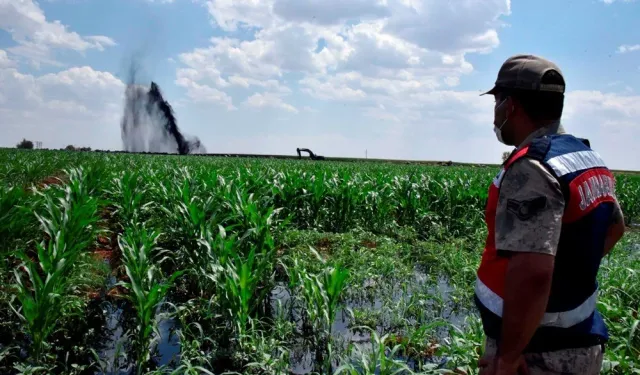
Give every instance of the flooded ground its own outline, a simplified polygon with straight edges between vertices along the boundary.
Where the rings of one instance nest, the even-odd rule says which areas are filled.
[[[447,321],[449,325],[434,329],[434,339],[441,341],[448,339],[451,325],[464,330],[467,317],[474,312],[466,308],[461,308],[457,300],[456,289],[445,276],[432,276],[416,268],[409,280],[379,285],[373,280],[365,280],[362,288],[356,288],[337,313],[331,328],[332,341],[336,348],[345,348],[349,346],[359,346],[364,352],[372,347],[371,335],[367,330],[357,329],[358,325],[368,325],[380,334],[391,331],[397,331],[402,336],[403,329],[396,327],[398,318],[405,319],[407,326],[419,326],[424,319]],[[271,312],[273,316],[286,315],[288,320],[295,323],[295,338],[289,348],[290,373],[302,375],[312,373],[318,366],[316,350],[309,337],[305,337],[303,323],[303,306],[297,304],[287,284],[279,281],[271,292],[270,299]],[[105,330],[109,336],[99,352],[104,368],[94,375],[132,375],[132,368],[126,355],[129,339],[124,333],[130,328],[132,316],[127,313],[127,302],[123,300],[105,301],[103,311],[106,317]],[[180,342],[174,331],[179,328],[175,320],[164,314],[158,314],[158,321],[159,336],[156,341],[154,360],[157,366],[168,366],[172,369],[180,360]],[[640,239],[634,234],[632,240],[623,247],[633,253],[640,250]],[[445,366],[448,360],[447,356],[434,356],[427,359],[437,367]],[[413,368],[414,359],[399,355],[396,359],[403,359]],[[363,294],[359,291],[377,287],[377,292]],[[629,229],[638,234],[640,226],[636,225]],[[112,287],[116,280],[110,279],[109,283]]]
[[[130,375],[133,370],[127,354],[130,338],[126,336],[127,327],[131,325],[133,316],[126,311],[130,308],[125,300],[103,302],[103,312],[106,318],[104,328],[107,338],[99,353],[103,369],[94,375]],[[371,335],[366,331],[354,329],[353,310],[366,309],[373,311],[382,309],[387,301],[381,296],[371,301],[355,300],[347,301],[346,306],[339,310],[333,323],[331,330],[334,342],[344,345],[360,345],[364,350],[371,346]],[[408,302],[412,296],[411,290],[429,290],[444,306],[440,317],[450,321],[454,324],[463,324],[464,316],[455,312],[449,296],[454,289],[443,277],[438,278],[436,283],[432,285],[427,283],[429,279],[424,273],[416,271],[409,288],[392,288],[392,301],[396,303]],[[160,335],[157,339],[155,361],[158,366],[170,365],[179,362],[180,350],[180,343],[175,331],[178,327],[175,320],[158,314],[159,322],[158,326]],[[315,349],[300,333],[290,351],[291,374],[310,374],[317,364]],[[295,305],[288,287],[283,283],[278,283],[271,293],[271,308],[274,316],[279,313],[277,309],[288,311],[290,320],[296,323],[296,328],[299,333],[303,332],[301,307]],[[386,327],[377,326],[377,331],[382,332]],[[393,317],[387,316],[381,321],[389,321]],[[447,335],[446,330],[442,330],[441,335]]]
[[[129,347],[131,340],[126,333],[131,326],[133,317],[126,311],[130,308],[125,301],[103,303],[106,318],[105,331],[108,335],[98,354],[103,368],[94,375],[130,375],[133,371],[133,365],[127,355],[130,351]],[[180,348],[180,343],[175,331],[179,326],[174,319],[168,318],[163,313],[158,315],[158,325],[159,337],[153,337],[156,342],[156,352],[153,357],[155,362],[159,367],[179,362]]]
[[[429,277],[420,271],[415,271],[413,279],[407,288],[391,288],[391,301],[399,304],[409,302],[413,296],[412,289],[417,291],[426,289],[442,307],[440,318],[460,327],[463,327],[465,315],[456,312],[451,300],[451,294],[454,289],[444,277],[438,277],[435,284],[428,284]],[[345,307],[341,308],[338,312],[331,328],[331,332],[334,342],[344,345],[353,345],[360,346],[363,351],[371,348],[371,335],[367,330],[356,329],[353,314],[354,309],[376,311],[382,310],[386,302],[383,296],[377,296],[372,301],[356,300],[348,300]],[[315,349],[310,347],[302,337],[293,348],[290,356],[291,362],[290,373],[295,374],[308,374],[314,371],[316,364]],[[280,284],[275,287],[271,295],[271,303],[272,309],[283,308],[287,309],[291,302],[291,293],[286,285]],[[298,331],[302,331],[301,313],[299,308],[292,308],[292,321],[297,322]],[[392,311],[385,311],[386,316],[382,317],[381,322],[389,322],[392,318]],[[439,338],[444,338],[448,333],[447,329],[442,329],[438,331]],[[376,325],[375,330],[381,333],[389,328],[382,325]],[[434,362],[445,363],[446,358],[434,358]]]

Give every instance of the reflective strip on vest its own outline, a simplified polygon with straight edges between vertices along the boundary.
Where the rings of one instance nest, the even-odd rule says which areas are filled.
[[[605,164],[598,153],[594,151],[580,151],[569,153],[554,157],[548,160],[547,163],[554,171],[559,178],[567,174],[586,169],[598,167],[605,167]]]
[[[495,186],[499,188],[504,177],[505,171],[505,169],[503,168],[498,175],[494,178],[493,183]]]
[[[597,290],[579,306],[571,310],[561,312],[545,313],[540,326],[567,328],[571,327],[589,318],[596,308],[597,296]],[[502,318],[503,304],[503,299],[488,287],[478,278],[476,281],[475,293],[479,300],[485,307],[496,315]]]

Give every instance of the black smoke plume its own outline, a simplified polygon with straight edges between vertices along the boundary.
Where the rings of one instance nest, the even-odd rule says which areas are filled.
[[[206,149],[197,137],[185,137],[180,131],[172,108],[168,102],[164,99],[158,86],[154,81],[149,88],[135,84],[135,70],[132,66],[130,78],[125,93],[125,106],[121,124],[122,138],[125,151],[134,152],[151,152],[189,154],[206,153]]]

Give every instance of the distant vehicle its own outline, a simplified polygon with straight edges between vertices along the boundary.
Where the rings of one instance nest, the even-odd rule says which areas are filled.
[[[309,157],[313,160],[325,160],[325,157],[323,156],[314,154],[310,149],[304,148],[297,148],[298,159],[299,158],[300,159],[303,157],[302,156],[301,152],[305,152],[309,153]]]

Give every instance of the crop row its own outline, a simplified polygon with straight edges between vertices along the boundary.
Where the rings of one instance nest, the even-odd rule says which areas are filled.
[[[350,374],[441,373],[456,369],[473,374],[483,336],[471,303],[472,285],[483,242],[486,189],[497,170],[490,168],[308,162],[298,161],[136,156],[56,152],[28,152],[4,151],[0,153],[0,243],[3,253],[0,276],[7,287],[0,289],[0,370],[4,373],[66,373],[191,374],[233,372],[251,374],[285,374],[289,371]],[[637,371],[640,339],[637,303],[640,299],[637,253],[623,254],[636,245],[631,237],[603,265],[601,308],[612,331],[611,349],[607,354],[607,372],[621,374]],[[617,174],[619,197],[630,225],[638,219],[639,176]],[[177,336],[179,357],[173,362],[163,361],[163,346],[167,341],[166,324]],[[106,265],[95,255],[109,253]],[[309,357],[311,366],[301,365]]]

